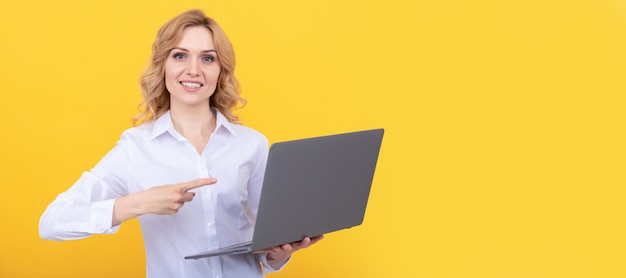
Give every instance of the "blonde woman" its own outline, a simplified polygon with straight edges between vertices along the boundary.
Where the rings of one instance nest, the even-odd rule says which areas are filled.
[[[147,277],[263,277],[265,273],[281,269],[296,250],[307,247],[322,238],[306,238],[299,242],[275,247],[256,254],[214,257],[197,260],[183,260],[184,256],[223,246],[251,240],[266,162],[268,141],[261,133],[239,124],[233,108],[246,102],[239,96],[239,86],[234,74],[235,60],[231,44],[218,24],[199,10],[191,10],[173,18],[160,29],[152,48],[152,60],[141,81],[143,96],[142,113],[135,118],[136,127],[126,130],[114,148],[90,171],[84,172],[72,187],[60,194],[48,207],[40,219],[39,230],[42,239],[67,240],[84,238],[96,234],[115,233],[123,222],[138,217],[141,226],[146,249]]]

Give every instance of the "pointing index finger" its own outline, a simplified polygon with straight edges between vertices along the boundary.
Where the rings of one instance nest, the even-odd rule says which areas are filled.
[[[218,181],[214,178],[200,178],[202,179],[198,179],[187,182],[182,184],[181,189],[185,190],[183,191],[188,191],[192,189],[198,188],[203,186],[213,184],[217,182]]]

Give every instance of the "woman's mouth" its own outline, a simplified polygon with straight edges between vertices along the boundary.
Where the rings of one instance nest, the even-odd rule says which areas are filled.
[[[203,85],[202,84],[195,82],[186,82],[184,81],[179,83],[185,87],[192,88],[192,89],[199,88]]]

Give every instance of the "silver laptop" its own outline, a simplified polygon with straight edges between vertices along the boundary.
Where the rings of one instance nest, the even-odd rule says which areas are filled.
[[[250,253],[254,251],[298,241],[305,237],[312,237],[360,225],[363,220],[373,178],[384,133],[383,129],[369,130],[275,143],[270,147],[254,232],[252,241],[225,247],[197,254],[186,256],[185,259],[197,259],[205,257]]]

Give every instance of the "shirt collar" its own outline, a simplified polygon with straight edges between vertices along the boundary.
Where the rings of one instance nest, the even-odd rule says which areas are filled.
[[[166,132],[168,132],[173,136],[177,138],[182,137],[173,127],[173,123],[171,119],[170,111],[168,110],[155,121],[152,128],[151,139],[155,138]],[[216,126],[215,130],[216,132],[223,128],[227,132],[231,133],[233,136],[237,136],[235,129],[234,124],[228,121],[226,117],[220,112],[216,109],[211,109],[216,116]]]
[[[220,111],[216,109],[212,109],[212,110],[216,116],[216,132],[221,127],[226,131],[235,136],[237,135],[235,126],[236,124],[230,122]]]

